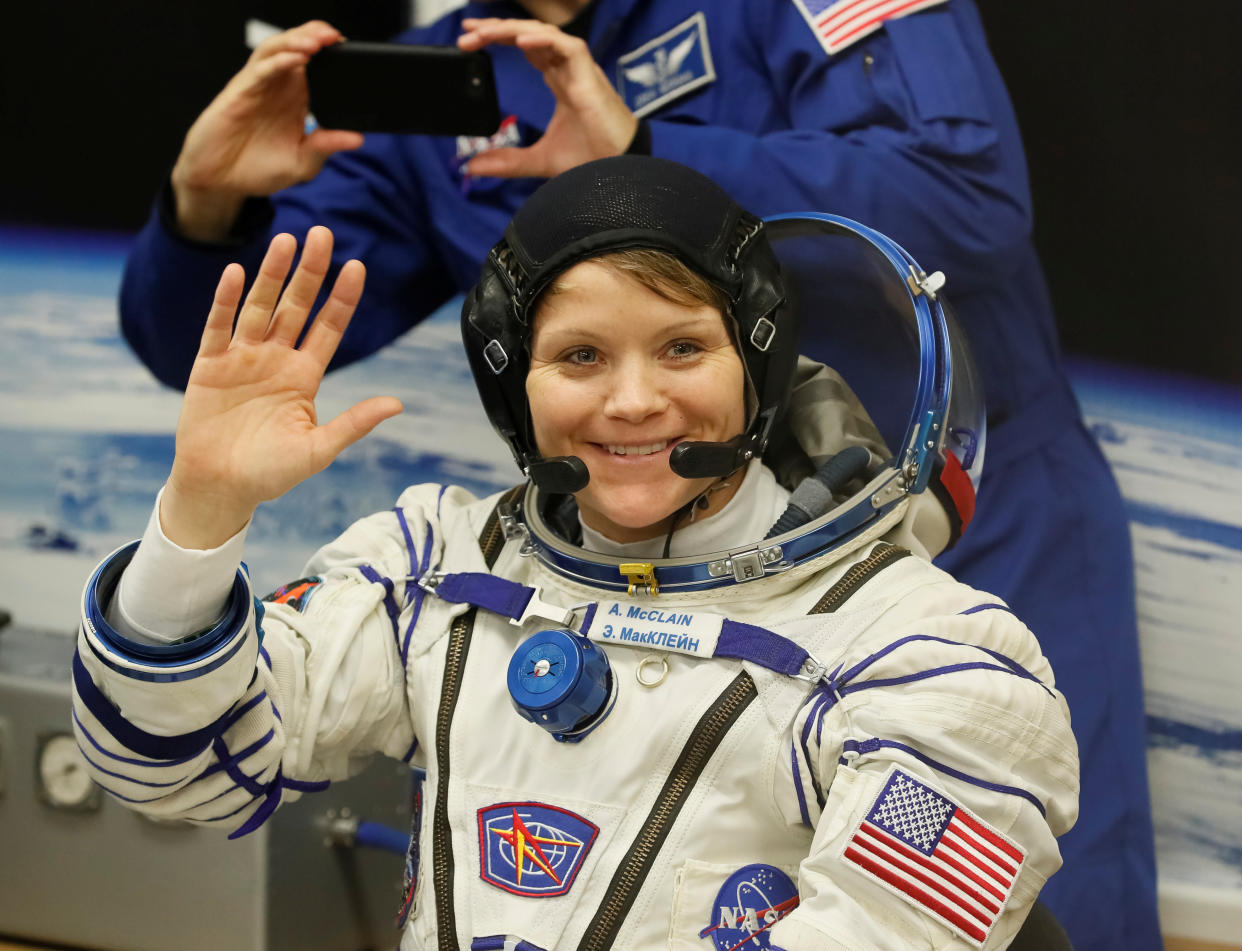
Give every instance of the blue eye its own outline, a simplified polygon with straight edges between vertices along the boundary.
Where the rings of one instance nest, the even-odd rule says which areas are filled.
[[[700,349],[698,345],[690,341],[678,341],[670,346],[668,352],[671,357],[678,358],[683,358],[691,356],[697,353]]]
[[[593,348],[585,347],[581,347],[572,350],[567,353],[565,358],[568,362],[580,365],[594,363],[597,358],[596,352]]]

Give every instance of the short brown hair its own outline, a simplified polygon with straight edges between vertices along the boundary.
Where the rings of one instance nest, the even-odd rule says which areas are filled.
[[[725,293],[675,256],[665,251],[646,248],[635,248],[607,252],[589,260],[628,276],[644,287],[665,299],[682,306],[692,307],[704,305],[711,306],[726,316],[729,311],[729,299]],[[549,283],[543,294],[549,296],[559,292],[559,276]]]

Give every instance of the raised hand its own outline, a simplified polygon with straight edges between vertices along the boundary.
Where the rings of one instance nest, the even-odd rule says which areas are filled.
[[[569,35],[553,25],[532,19],[463,19],[464,34],[458,39],[458,47],[471,52],[492,44],[515,46],[522,50],[531,64],[542,72],[544,80],[556,97],[557,105],[544,135],[533,145],[523,148],[497,148],[474,157],[466,169],[473,176],[512,177],[551,177],[588,161],[624,153],[633,139],[638,122],[591,55],[585,40]]]
[[[245,525],[259,502],[274,499],[327,466],[342,450],[403,409],[394,397],[376,397],[357,404],[321,426],[313,402],[327,366],[351,318],[364,286],[365,270],[360,261],[347,261],[300,347],[296,345],[328,269],[334,239],[328,228],[314,227],[308,234],[300,263],[282,294],[281,289],[297,249],[297,241],[288,233],[274,236],[252,287],[238,315],[244,276],[241,266],[231,263],[221,276],[188,383],[177,428],[174,465],[162,499],[160,517],[166,537],[183,548],[215,548]]]
[[[179,228],[189,237],[207,241],[222,239],[229,231],[246,197],[267,195],[315,176],[331,153],[360,146],[364,138],[358,132],[320,129],[307,134],[305,125],[309,101],[304,67],[316,52],[343,39],[339,31],[323,21],[312,21],[269,38],[257,47],[243,67],[190,126],[172,174]]]

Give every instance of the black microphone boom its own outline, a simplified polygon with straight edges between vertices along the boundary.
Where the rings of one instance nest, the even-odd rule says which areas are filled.
[[[725,477],[733,473],[748,461],[747,447],[750,441],[746,434],[740,434],[727,442],[682,442],[675,446],[670,454],[669,467],[679,476],[686,479],[696,479],[712,477]]]
[[[527,472],[532,482],[542,490],[554,494],[573,494],[586,487],[589,482],[589,472],[582,460],[575,456],[564,456],[545,459],[538,459],[528,464]]]

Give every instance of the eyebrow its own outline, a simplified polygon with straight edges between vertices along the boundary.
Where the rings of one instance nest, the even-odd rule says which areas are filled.
[[[689,333],[704,333],[715,329],[718,321],[705,317],[695,317],[676,322],[665,327],[661,334],[672,336]],[[576,337],[590,340],[601,336],[599,331],[580,326],[572,325],[567,327],[546,328],[541,331],[536,328],[532,333],[532,342],[539,333],[561,337]],[[720,321],[720,329],[727,334],[728,328]]]

